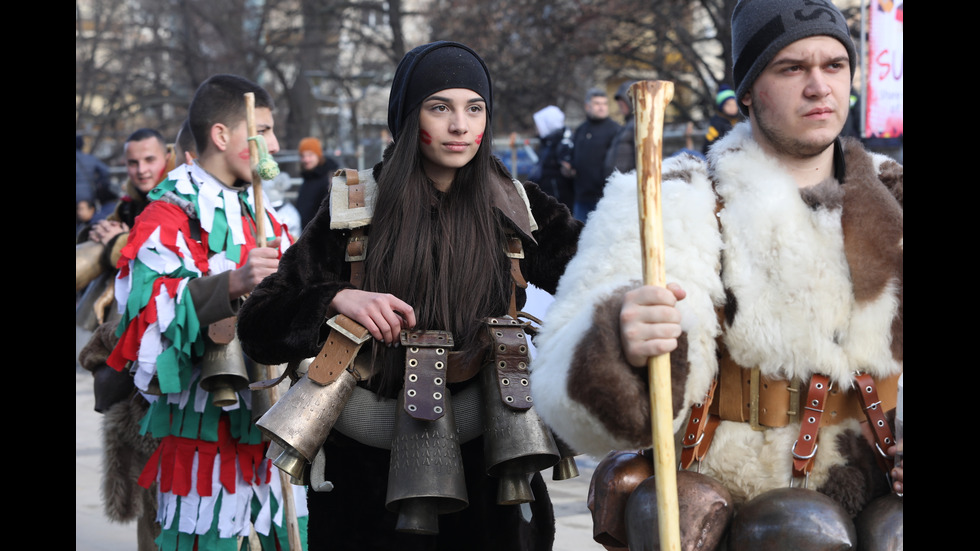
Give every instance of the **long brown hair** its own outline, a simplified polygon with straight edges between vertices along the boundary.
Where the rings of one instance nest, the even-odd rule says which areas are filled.
[[[511,284],[508,261],[504,253],[504,231],[492,204],[491,188],[498,173],[491,154],[492,135],[488,126],[476,155],[467,165],[458,169],[448,193],[438,192],[424,173],[419,146],[419,111],[417,107],[406,119],[398,140],[386,151],[383,167],[378,177],[378,197],[372,222],[365,268],[364,290],[389,293],[405,301],[415,309],[418,329],[435,329],[452,331],[457,351],[463,352],[467,360],[482,352],[483,320],[487,317],[507,313]],[[400,387],[404,370],[402,349],[392,350],[376,343],[375,353],[383,372],[379,384],[381,392],[389,395]]]

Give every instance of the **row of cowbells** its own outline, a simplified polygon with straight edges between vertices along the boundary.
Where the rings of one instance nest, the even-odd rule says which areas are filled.
[[[398,513],[397,530],[411,533],[438,534],[438,516],[462,510],[468,503],[459,439],[451,393],[446,391],[445,415],[433,421],[415,419],[405,410],[403,392],[394,408],[394,421],[386,505],[389,510]],[[484,450],[488,475],[499,479],[497,503],[502,504],[518,504],[534,501],[528,478],[534,473],[555,465],[555,479],[577,476],[573,452],[566,448],[560,449],[550,431],[533,409],[519,410],[508,407],[501,398],[494,365],[487,365],[481,374],[482,400],[477,406],[482,408]],[[303,480],[306,466],[313,462],[351,397],[356,383],[354,376],[345,370],[337,380],[325,386],[311,380],[304,374],[289,390],[256,424],[276,446],[271,456],[276,466],[296,480]]]

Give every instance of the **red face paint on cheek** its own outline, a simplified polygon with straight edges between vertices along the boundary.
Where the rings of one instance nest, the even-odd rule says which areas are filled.
[[[476,137],[475,142],[478,145],[482,143],[482,141],[484,134],[481,133],[480,135]]]
[[[432,138],[430,134],[426,131],[424,130],[420,130],[420,139],[424,144],[429,145],[432,143]]]
[[[250,156],[249,149],[247,146],[245,149],[238,154],[239,158],[243,160],[249,160]]]

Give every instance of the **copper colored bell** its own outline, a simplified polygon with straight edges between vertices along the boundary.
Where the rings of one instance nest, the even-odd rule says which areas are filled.
[[[451,394],[447,391],[445,395],[445,414],[438,419],[431,421],[415,419],[404,409],[404,391],[400,394],[396,409],[394,435],[392,442],[386,503],[388,510],[399,513],[395,530],[418,534],[438,534],[438,515],[460,511],[469,505],[454,412],[451,406]]]
[[[710,551],[715,549],[724,537],[733,511],[731,495],[718,481],[690,470],[677,472],[676,479],[679,505],[680,547],[681,551]],[[631,551],[659,551],[659,519],[656,494],[656,476],[652,476],[640,483],[634,490],[627,501],[626,518],[627,541]]]
[[[533,408],[521,410],[511,408],[503,402],[498,385],[495,367],[491,362],[481,370],[481,380],[484,409],[484,451],[488,475],[499,478],[497,503],[501,505],[519,504],[533,501],[528,475],[553,466],[560,461],[560,453],[550,431]]]
[[[627,547],[627,533],[625,521],[627,500],[635,488],[654,473],[651,457],[637,451],[613,451],[606,455],[595,468],[590,484],[587,503],[593,517],[593,539],[600,544],[615,547]]]

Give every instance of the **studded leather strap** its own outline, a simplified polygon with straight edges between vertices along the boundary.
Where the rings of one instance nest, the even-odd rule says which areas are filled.
[[[878,454],[876,456],[880,467],[887,473],[893,465],[894,460],[886,454],[887,449],[895,443],[894,436],[884,414],[884,407],[878,395],[877,386],[873,378],[868,373],[856,373],[855,378],[858,392],[864,405],[864,411],[875,437]]]
[[[714,395],[717,379],[712,384],[701,403],[693,404],[688,422],[683,434],[681,460],[681,468],[688,468],[696,460],[701,461],[709,448],[714,430],[720,422],[719,417],[710,415],[709,411]]]
[[[491,355],[496,372],[502,400],[508,406],[514,409],[526,410],[533,406],[530,388],[528,367],[530,362],[528,339],[522,323],[508,316],[487,319],[492,342]]]
[[[812,376],[802,412],[799,438],[792,447],[794,476],[805,476],[811,470],[818,445],[817,437],[820,426],[820,420],[825,408],[827,396],[830,384],[828,376],[817,374]]]
[[[401,331],[400,342],[406,349],[404,390],[405,394],[404,408],[411,417],[421,420],[432,421],[439,419],[445,414],[445,388],[447,376],[449,352],[454,344],[452,334],[447,331],[406,331]]]
[[[308,376],[310,380],[324,386],[331,384],[350,366],[364,342],[371,338],[368,330],[353,320],[343,315],[337,315],[326,322],[332,328],[321,350],[309,367]]]

